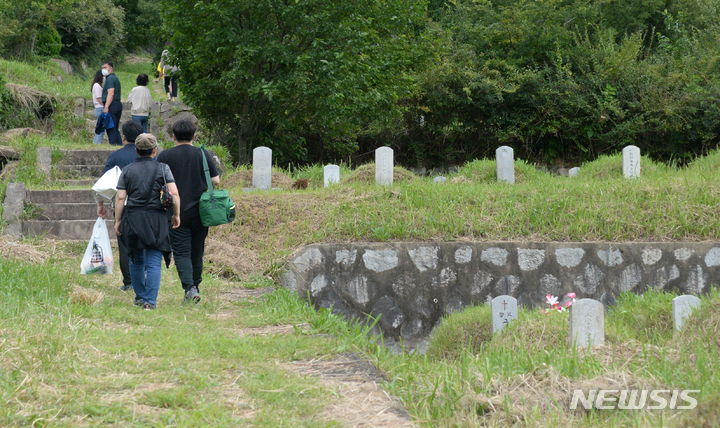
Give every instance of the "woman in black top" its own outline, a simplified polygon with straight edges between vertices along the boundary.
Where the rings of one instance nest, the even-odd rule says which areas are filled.
[[[139,157],[132,163],[123,168],[118,181],[115,214],[115,229],[119,239],[123,239],[129,254],[132,285],[136,294],[135,304],[151,310],[156,307],[161,275],[161,262],[164,254],[168,261],[171,250],[169,230],[171,225],[176,229],[180,224],[180,198],[172,173],[166,164],[153,161],[157,151],[157,139],[151,134],[140,134],[135,141],[135,148]],[[160,189],[166,183],[174,201],[172,220],[168,223],[168,215],[160,200]]]

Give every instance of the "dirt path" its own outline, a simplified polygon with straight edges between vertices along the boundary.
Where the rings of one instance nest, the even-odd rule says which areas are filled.
[[[354,427],[415,427],[409,415],[400,402],[398,398],[391,396],[378,384],[384,380],[382,375],[370,362],[355,354],[347,353],[330,356],[326,359],[317,359],[297,361],[285,366],[289,370],[300,374],[318,377],[325,386],[335,391],[340,399],[326,407],[322,415],[328,419],[340,422],[343,426]]]

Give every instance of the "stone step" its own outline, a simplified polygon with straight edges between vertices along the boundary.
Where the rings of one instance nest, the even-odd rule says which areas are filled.
[[[43,221],[31,220],[23,221],[22,228],[22,232],[23,236],[36,236],[45,235],[49,238],[72,240],[89,240],[92,233],[96,218],[92,220],[65,220]],[[106,223],[111,240],[116,238],[113,228],[115,221],[107,219]]]
[[[67,204],[72,203],[78,204],[85,203],[95,203],[95,201],[92,190],[88,189],[49,190],[27,190],[26,203],[37,204],[54,204],[63,203]]]
[[[108,149],[107,148],[95,150],[69,150],[63,153],[63,158],[57,163],[65,165],[94,165],[105,164],[109,155],[116,150],[120,148],[119,146],[112,146],[112,148]]]
[[[53,183],[61,184],[67,187],[87,187],[89,190],[93,186],[98,179],[96,176],[91,178],[71,179],[53,180]]]
[[[52,167],[54,176],[72,177],[77,179],[85,177],[101,177],[104,169],[105,163],[101,164],[89,164],[77,165],[55,164]]]
[[[32,217],[33,220],[97,220],[97,207],[95,203],[41,203],[39,204],[33,204]],[[108,216],[114,216],[114,210],[109,206],[105,208],[108,212]]]

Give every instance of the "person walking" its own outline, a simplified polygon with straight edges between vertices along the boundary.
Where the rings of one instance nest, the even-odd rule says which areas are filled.
[[[122,134],[123,148],[117,150],[109,155],[104,168],[103,174],[117,166],[121,169],[134,162],[138,155],[135,148],[135,144],[136,138],[142,133],[142,126],[137,122],[133,121],[129,121],[122,125]],[[123,291],[128,291],[133,288],[130,271],[128,255],[128,251],[123,241],[118,238],[119,263],[123,279],[123,285],[120,289]],[[103,201],[97,201],[97,215],[104,219],[107,217],[107,211]]]
[[[94,108],[94,113],[97,120],[103,112],[104,104],[103,106],[102,99],[103,85],[104,77],[101,70],[97,70],[93,79],[91,86],[91,91]],[[95,134],[93,142],[95,144],[101,144],[103,140],[104,133],[98,133],[100,134]]]
[[[152,103],[152,96],[147,86],[149,79],[147,74],[139,74],[136,79],[137,86],[133,88],[127,98],[128,102],[132,103],[131,112],[131,119],[141,124],[144,133],[148,133],[148,126],[150,107]]]
[[[103,113],[109,113],[113,119],[114,127],[106,130],[110,145],[122,145],[122,141],[119,130],[122,112],[121,93],[121,86],[120,81],[114,73],[114,67],[112,61],[103,62],[101,71],[105,78],[101,100],[104,106]]]
[[[165,49],[161,55],[160,67],[162,75],[164,79],[164,86],[168,101],[176,101],[177,95],[177,77],[178,67],[168,64],[169,50]]]
[[[203,226],[199,214],[199,203],[200,197],[207,189],[202,157],[205,156],[213,185],[219,185],[219,175],[214,161],[208,152],[192,145],[197,128],[195,124],[189,120],[180,120],[173,125],[172,130],[175,147],[163,150],[158,157],[158,161],[167,164],[172,172],[183,204],[181,212],[181,222],[179,227],[171,230],[172,251],[178,275],[185,293],[185,302],[196,302],[200,301],[199,286],[202,281],[203,261],[205,242],[208,232],[208,227]]]
[[[135,293],[135,305],[148,309],[156,309],[161,277],[161,266],[163,255],[168,261],[172,249],[170,241],[170,230],[180,227],[180,207],[181,201],[174,177],[168,165],[153,160],[157,153],[157,139],[153,134],[142,133],[136,138],[135,147],[138,157],[135,161],[123,169],[118,182],[117,203],[115,210],[115,230],[120,239],[124,241],[130,260],[130,272]],[[166,184],[173,197],[173,214],[170,222],[160,198],[160,188]]]

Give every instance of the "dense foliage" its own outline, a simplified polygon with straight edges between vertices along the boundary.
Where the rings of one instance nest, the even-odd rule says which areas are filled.
[[[655,159],[685,162],[717,146],[720,127],[720,4],[715,0],[398,0],[323,2],[319,0],[160,0],[0,0],[0,55],[17,59],[59,55],[69,60],[94,65],[107,58],[120,59],[125,51],[152,50],[157,60],[165,40],[170,40],[171,61],[180,66],[181,98],[192,105],[215,139],[228,147],[236,159],[247,160],[251,149],[263,144],[274,149],[275,159],[282,165],[369,159],[377,146],[388,145],[396,149],[396,160],[408,166],[449,166],[492,155],[499,145],[513,146],[518,157],[533,161],[577,163],[635,144]]]
[[[326,153],[344,157],[357,151],[356,138],[369,125],[390,126],[403,110],[400,100],[412,93],[413,81],[409,73],[417,60],[417,31],[423,22],[422,4],[418,1],[387,0],[381,1],[342,1],[300,0],[289,2],[275,0],[198,2],[187,0],[162,1],[167,26],[173,30],[172,61],[180,67],[183,94],[215,131],[223,131],[238,157],[246,160],[250,149],[261,144],[273,147],[275,157],[283,163],[314,161]]]
[[[147,0],[0,0],[0,54],[7,58],[28,60],[35,56],[62,57],[74,63],[84,62],[94,66],[107,59],[121,59],[128,50],[152,49],[161,44],[158,38],[159,30],[162,26],[159,7],[156,1]]]
[[[413,101],[415,112],[407,117],[406,133],[393,139],[405,163],[450,164],[481,156],[491,156],[497,146],[511,145],[522,158],[551,161],[559,157],[570,161],[591,158],[633,144],[657,158],[684,161],[717,146],[720,127],[717,6],[715,2],[704,0],[679,2],[653,1],[618,1],[611,4],[597,1],[523,1],[459,1],[445,11],[438,25],[446,40],[433,46],[437,55],[419,76],[422,92]]]

